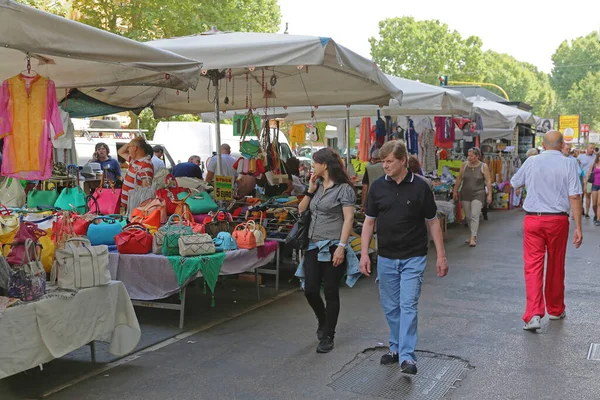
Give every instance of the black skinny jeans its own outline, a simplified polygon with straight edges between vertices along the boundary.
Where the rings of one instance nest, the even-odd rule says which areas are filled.
[[[324,331],[326,336],[334,337],[340,309],[339,290],[340,283],[346,271],[346,259],[341,265],[334,267],[332,261],[328,262],[318,262],[318,256],[319,250],[315,249],[306,252],[304,259],[305,287],[305,295],[319,322],[319,325],[324,327]],[[321,288],[323,282],[325,298],[325,305],[320,293]],[[337,246],[331,246],[330,251],[332,258]]]

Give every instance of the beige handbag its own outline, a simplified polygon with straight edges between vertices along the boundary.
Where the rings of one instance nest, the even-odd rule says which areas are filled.
[[[262,224],[256,224],[255,220],[251,220],[246,223],[248,229],[252,231],[255,237],[256,241],[256,246],[264,246],[265,243],[266,231]]]
[[[210,235],[206,234],[194,234],[192,235],[180,236],[178,240],[179,252],[181,256],[186,257],[205,255],[214,254],[216,251],[214,243]]]
[[[77,289],[108,285],[111,280],[111,276],[109,268],[109,254],[108,247],[104,245],[96,246],[92,246],[89,240],[83,237],[74,237],[66,241],[64,249],[57,249],[51,275],[51,283],[58,279],[58,286],[63,289]],[[80,243],[80,245],[75,245],[75,243]]]
[[[158,254],[158,255],[162,254],[162,247],[166,233],[167,232],[161,231],[156,231],[153,237],[152,248],[152,253],[154,254]]]
[[[10,208],[20,208],[24,206],[26,202],[26,195],[24,190],[19,180],[14,178],[10,178],[4,177],[0,182],[0,204],[4,205]]]

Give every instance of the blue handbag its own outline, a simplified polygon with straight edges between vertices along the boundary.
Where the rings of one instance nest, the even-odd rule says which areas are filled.
[[[122,224],[115,219],[108,217],[96,217],[90,224],[87,231],[87,236],[92,245],[92,246],[105,245],[109,246],[111,245],[115,245],[115,241],[114,237],[122,231]]]
[[[232,236],[229,232],[219,232],[217,236],[213,240],[217,252],[222,252],[227,251],[238,250],[237,244]]]

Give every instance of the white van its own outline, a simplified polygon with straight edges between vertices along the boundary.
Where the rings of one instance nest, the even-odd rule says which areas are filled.
[[[217,143],[214,123],[197,122],[162,121],[158,123],[154,136],[153,142],[160,143],[167,147],[173,159],[176,163],[181,162],[186,162],[190,156],[195,155],[201,156],[203,163],[217,151]],[[233,125],[220,124],[221,144],[227,144],[231,147],[232,155],[236,158],[240,156],[240,136],[233,136]],[[292,156],[288,141],[284,134],[280,133],[279,137],[281,158],[285,161]],[[253,139],[258,140],[258,138],[247,136],[247,140]]]

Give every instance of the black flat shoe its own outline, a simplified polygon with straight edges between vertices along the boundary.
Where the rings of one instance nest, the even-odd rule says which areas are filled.
[[[386,354],[385,354],[381,357],[380,364],[385,365],[392,365],[398,363],[399,363],[399,354],[390,352]]]
[[[405,361],[401,363],[401,372],[407,374],[413,375],[417,374],[417,367],[415,362]]]
[[[333,338],[329,337],[327,337],[320,341],[320,342],[316,349],[317,353],[327,353],[333,350],[334,346],[334,342]]]

